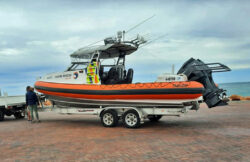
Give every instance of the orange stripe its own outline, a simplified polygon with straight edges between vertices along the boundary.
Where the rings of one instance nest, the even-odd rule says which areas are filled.
[[[91,95],[79,94],[65,93],[53,92],[41,90],[39,90],[39,92],[50,95],[65,97],[76,98],[88,99],[109,100],[120,99],[129,100],[134,99],[132,100],[141,99],[152,99],[156,100],[169,99],[193,99],[202,96],[202,94],[169,94],[151,95],[153,94],[145,95]]]
[[[126,84],[108,85],[98,85],[80,84],[70,84],[56,83],[52,83],[40,81],[35,82],[35,86],[39,86],[55,88],[73,89],[98,90],[115,90],[134,89],[152,89],[171,88],[203,88],[203,86],[201,83],[193,81],[183,82],[165,82],[161,83],[157,82],[153,83],[146,83],[130,84]]]

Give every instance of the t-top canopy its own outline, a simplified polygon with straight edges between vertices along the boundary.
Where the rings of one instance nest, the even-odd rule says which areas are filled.
[[[122,54],[128,55],[130,54],[137,50],[137,47],[131,44],[121,43],[111,43],[113,44],[108,44],[104,45],[96,46],[82,48],[76,51],[72,54],[69,56],[73,58],[89,59],[93,56],[92,55],[98,52],[100,53],[99,58],[102,59],[106,59],[110,58],[119,57],[121,53]]]

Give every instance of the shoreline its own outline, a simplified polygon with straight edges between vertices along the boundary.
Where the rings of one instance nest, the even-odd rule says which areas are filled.
[[[232,101],[250,101],[250,96],[246,96],[246,97],[234,94],[232,95],[228,98]]]

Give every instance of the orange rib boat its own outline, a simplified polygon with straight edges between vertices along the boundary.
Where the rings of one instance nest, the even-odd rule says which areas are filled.
[[[125,104],[139,104],[146,105],[150,104],[163,105],[171,103],[170,101],[179,100],[186,100],[186,101],[199,98],[202,94],[203,90],[203,85],[197,82],[192,81],[182,82],[160,83],[146,83],[128,84],[106,85],[99,85],[77,84],[72,84],[52,83],[39,81],[34,85],[38,91],[51,97],[56,101],[60,102],[60,100],[67,100],[67,102],[71,102],[80,103],[100,105]]]
[[[125,57],[136,51],[141,43],[145,43],[145,41],[139,37],[137,39],[130,41],[122,41],[121,37],[118,35],[116,39],[108,38],[104,40],[104,45],[99,46],[82,48],[71,54],[72,61],[71,64],[67,70],[63,72],[48,74],[38,79],[35,85],[36,90],[42,93],[55,104],[75,106],[79,106],[83,107],[83,105],[91,106],[96,105],[100,106],[104,105],[139,106],[161,106],[199,102],[204,97],[207,104],[211,107],[221,104],[227,104],[221,101],[220,94],[224,94],[224,92],[215,86],[211,76],[212,70],[230,70],[225,66],[220,64],[220,66],[211,68],[210,69],[209,64],[205,64],[198,60],[191,59],[185,64],[177,74],[167,74],[157,78],[156,82],[148,83],[132,83],[133,77],[133,68],[126,70],[125,65]],[[109,62],[105,64],[104,62],[111,59],[116,61],[111,64]],[[206,92],[203,93],[205,88]]]

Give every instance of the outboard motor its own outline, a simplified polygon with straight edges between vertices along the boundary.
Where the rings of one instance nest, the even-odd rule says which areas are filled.
[[[203,84],[205,91],[204,89],[203,96],[204,100],[210,109],[211,108],[213,107],[227,105],[228,99],[226,96],[226,90],[220,89],[218,87],[214,82],[212,77],[212,73],[215,72],[222,72],[231,71],[231,69],[225,65],[220,63],[210,63],[206,64],[200,60],[198,59],[190,58],[189,60],[185,62],[178,72],[178,74],[185,74],[187,77],[189,81],[195,81],[199,82]]]

